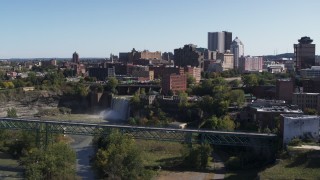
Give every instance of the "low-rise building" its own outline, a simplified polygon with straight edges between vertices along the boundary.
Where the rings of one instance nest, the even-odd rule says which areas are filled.
[[[303,109],[303,110],[307,108],[316,109],[319,113],[320,111],[320,93],[293,93],[293,99],[292,103],[299,106],[299,108]]]
[[[318,116],[309,115],[293,114],[282,114],[281,116],[280,127],[280,131],[282,135],[283,139],[283,144],[285,145],[289,143],[293,138],[308,139],[312,139],[318,143],[319,139],[320,117]]]
[[[276,98],[279,100],[284,100],[291,103],[294,90],[294,81],[291,79],[277,79],[276,82]]]
[[[300,70],[300,74],[302,78],[313,78],[320,77],[320,66],[313,66],[310,68],[306,69],[302,69]]]
[[[171,91],[175,94],[179,93],[177,92],[182,92],[186,90],[187,88],[187,78],[186,74],[165,74],[163,77],[161,82],[162,86],[162,92],[165,94],[169,94],[170,90]]]
[[[132,72],[132,76],[135,77],[136,77],[147,80],[154,80],[154,71],[148,69],[150,68],[147,66],[134,66]]]
[[[303,92],[314,93],[320,93],[320,77],[315,77],[317,78],[312,78],[304,79],[302,80]]]
[[[271,64],[267,65],[267,71],[271,73],[282,73],[286,72],[285,65],[283,64]]]
[[[261,129],[268,128],[271,130],[275,128],[276,128],[276,118],[277,118],[282,114],[303,114],[303,111],[296,106],[294,105],[289,105],[285,104],[285,101],[273,100],[257,100],[257,102],[253,102],[247,105],[244,109],[240,114],[240,120],[246,122],[253,122],[257,124],[258,124]]]

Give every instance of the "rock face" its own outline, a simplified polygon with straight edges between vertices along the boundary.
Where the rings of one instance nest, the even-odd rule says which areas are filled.
[[[25,92],[13,89],[8,91],[0,91],[0,117],[5,117],[7,114],[7,108],[16,108],[18,117],[34,117],[35,114],[39,112],[39,110],[50,109],[64,107],[72,109],[72,113],[93,113],[97,110],[102,110],[108,107],[107,105],[109,97],[105,94],[102,94],[100,98],[96,103],[92,103],[90,96],[84,97],[77,95],[62,94],[57,92],[51,91],[38,90]]]
[[[60,100],[60,95],[54,92],[46,91],[39,91],[19,92],[15,92],[11,91],[13,92],[0,92],[0,99],[1,97],[0,106],[0,116],[4,118],[7,114],[7,109],[10,108],[15,108],[17,111],[17,115],[20,117],[32,117],[35,115],[34,114],[38,113],[39,109],[47,109],[54,108],[58,107],[58,104]]]

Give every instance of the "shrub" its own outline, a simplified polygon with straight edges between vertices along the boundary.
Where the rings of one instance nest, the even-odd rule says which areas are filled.
[[[295,138],[291,140],[288,144],[290,146],[300,146],[302,144],[302,140],[298,138]]]
[[[231,170],[238,170],[242,168],[241,163],[241,161],[239,157],[231,156],[226,162],[225,164],[228,169]]]

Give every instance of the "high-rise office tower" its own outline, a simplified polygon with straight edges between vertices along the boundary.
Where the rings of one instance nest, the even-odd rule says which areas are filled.
[[[297,73],[299,73],[301,69],[312,68],[310,67],[315,65],[315,44],[310,44],[314,41],[309,37],[305,36],[304,37],[300,37],[302,38],[298,40],[299,44],[294,44],[295,63],[295,69]]]
[[[234,68],[237,69],[239,68],[239,57],[244,56],[244,46],[240,39],[237,38],[239,37],[236,37],[231,44],[230,51],[231,49],[231,52],[234,56]]]
[[[72,58],[72,62],[75,63],[79,63],[79,56],[77,52],[74,52]]]
[[[218,52],[223,53],[227,50],[230,50],[230,48],[232,40],[232,33],[230,32],[224,31],[222,32],[208,32],[208,49],[211,51],[220,51]]]

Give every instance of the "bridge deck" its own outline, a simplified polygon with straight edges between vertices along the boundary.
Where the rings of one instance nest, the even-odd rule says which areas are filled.
[[[171,141],[191,143],[199,143],[206,142],[210,144],[245,146],[260,146],[262,147],[271,145],[276,137],[275,134],[240,132],[220,131],[216,131],[197,129],[183,129],[165,128],[153,127],[131,126],[125,125],[103,124],[76,122],[62,121],[54,121],[34,119],[0,118],[0,129],[8,129],[37,130],[41,132],[52,133],[77,134],[85,135],[108,134],[110,129],[117,129],[132,136],[133,138],[140,139],[150,139],[166,141]]]

